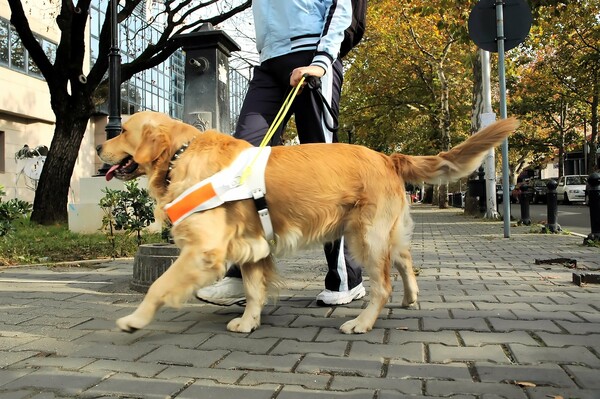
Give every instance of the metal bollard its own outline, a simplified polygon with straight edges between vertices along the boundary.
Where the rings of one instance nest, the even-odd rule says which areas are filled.
[[[591,229],[591,233],[584,240],[584,245],[590,241],[600,241],[600,173],[594,171],[588,178],[588,185],[587,192],[590,215]]]
[[[546,232],[557,233],[561,231],[561,227],[557,222],[558,217],[557,200],[557,194],[556,189],[558,184],[555,180],[551,179],[547,184],[547,223],[543,229]]]
[[[528,226],[531,225],[530,211],[529,202],[529,186],[523,183],[520,188],[519,198],[521,214],[521,218],[518,223],[520,225],[524,225]]]

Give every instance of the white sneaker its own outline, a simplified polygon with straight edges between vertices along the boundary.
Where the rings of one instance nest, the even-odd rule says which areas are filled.
[[[316,298],[318,306],[322,306],[341,305],[349,303],[355,300],[359,299],[365,296],[366,292],[362,282],[355,287],[350,290],[346,291],[333,291],[326,289],[319,293]]]
[[[246,304],[245,294],[242,279],[234,277],[224,277],[223,279],[210,286],[204,287],[198,290],[195,295],[197,299],[212,304],[222,306],[230,306],[236,304],[242,306]]]

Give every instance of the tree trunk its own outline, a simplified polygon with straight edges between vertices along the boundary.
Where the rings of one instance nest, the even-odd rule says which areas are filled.
[[[451,147],[450,126],[449,95],[449,91],[448,82],[443,69],[443,65],[439,64],[437,72],[441,87],[441,96],[440,101],[441,108],[440,123],[441,143],[443,151],[449,151]],[[448,184],[439,185],[439,209],[447,209],[449,205],[448,196]]]
[[[476,50],[472,58],[473,83],[472,94],[471,134],[476,133],[480,128],[481,122],[480,117],[484,110],[483,81],[482,76],[481,55],[480,51]],[[481,216],[478,199],[467,192],[465,199],[465,205],[464,212],[466,215],[477,216]],[[478,178],[477,171],[474,171],[468,178],[468,180],[473,180]]]
[[[446,209],[449,207],[448,192],[448,184],[442,184],[438,186],[439,188],[439,209]]]
[[[64,114],[58,115],[55,130],[47,158],[39,180],[34,201],[31,221],[45,225],[67,222],[67,202],[70,183],[78,153],[89,119],[89,114],[83,115],[75,115],[76,111],[65,109]]]

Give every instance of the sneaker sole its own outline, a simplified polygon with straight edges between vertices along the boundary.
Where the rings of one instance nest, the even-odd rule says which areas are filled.
[[[322,307],[333,306],[344,305],[350,303],[355,300],[357,300],[363,298],[366,294],[366,290],[363,288],[362,290],[357,292],[353,297],[349,297],[349,299],[341,301],[339,301],[335,303],[326,303],[322,300],[317,300],[317,305]]]
[[[235,299],[225,300],[217,302],[218,301],[212,301],[196,296],[197,299],[203,302],[214,305],[219,306],[233,306],[231,305],[245,306],[246,304],[246,300],[245,298],[241,299]]]

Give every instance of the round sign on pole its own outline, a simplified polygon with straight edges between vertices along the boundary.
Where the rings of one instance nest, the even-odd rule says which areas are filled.
[[[497,1],[502,1],[503,5],[504,25],[504,49],[507,51],[515,47],[524,41],[529,33],[532,22],[532,15],[526,0],[480,0],[473,9],[469,17],[468,23],[469,35],[478,47],[491,52],[498,52],[496,16],[496,6]]]

